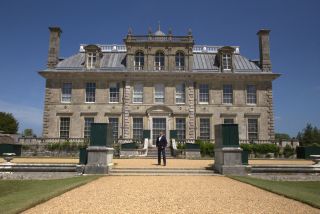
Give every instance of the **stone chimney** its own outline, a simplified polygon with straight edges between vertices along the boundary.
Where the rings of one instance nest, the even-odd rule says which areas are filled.
[[[49,47],[48,58],[47,67],[49,68],[53,68],[58,64],[59,60],[60,41],[60,35],[62,32],[62,30],[58,27],[49,27],[50,33]]]
[[[261,68],[263,72],[272,72],[272,69],[270,57],[270,53],[269,36],[270,30],[266,29],[262,29],[257,32],[257,33],[259,40],[259,44],[260,62],[260,68]]]

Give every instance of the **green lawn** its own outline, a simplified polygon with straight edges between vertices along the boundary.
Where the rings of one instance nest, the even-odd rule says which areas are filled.
[[[96,179],[101,176],[83,176],[79,177],[76,177],[64,179],[48,180],[0,180],[0,213],[17,213],[27,209],[52,198],[72,189]]]
[[[252,185],[277,194],[303,202],[315,207],[320,208],[320,181],[275,181],[259,179],[250,177],[230,176],[232,178],[239,181],[250,184]]]

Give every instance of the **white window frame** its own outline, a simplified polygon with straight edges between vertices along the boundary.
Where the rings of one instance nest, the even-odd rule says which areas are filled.
[[[143,103],[143,97],[144,87],[142,83],[136,83],[133,88],[133,103]]]
[[[134,60],[134,70],[144,70],[144,53],[142,51],[138,51],[135,53]]]
[[[181,83],[177,85],[176,86],[176,92],[175,96],[176,104],[185,104],[186,97],[185,88],[185,83]]]
[[[70,82],[64,82],[63,84],[62,82],[61,95],[61,103],[71,103],[72,99],[72,83]],[[69,86],[70,87],[65,87],[65,86]]]
[[[255,118],[250,117],[248,118],[247,119],[247,139],[250,140],[259,140],[259,119],[254,117]],[[249,124],[249,120],[256,120],[256,132],[253,132],[248,129],[250,129]],[[249,137],[251,133],[256,134],[256,137],[258,138],[254,139],[250,139],[250,137]]]
[[[211,121],[209,117],[203,117],[199,118],[199,139],[204,140],[210,140],[211,136]],[[204,138],[201,136],[202,132],[201,134],[202,126],[201,128],[202,123],[201,125],[201,120],[208,120],[209,122],[209,126],[207,128],[209,131],[208,136],[209,134],[208,138]]]
[[[233,85],[231,84],[224,84],[223,87],[222,92],[223,94],[222,99],[222,103],[228,105],[232,105],[234,101],[233,94]],[[227,89],[231,89],[231,93],[230,91],[224,91]],[[227,97],[225,96],[231,96],[231,99]],[[228,101],[228,102],[225,101],[229,100]],[[229,101],[230,99],[231,101],[231,102]]]
[[[133,139],[138,140],[143,140],[143,117],[133,117],[132,120],[132,135]],[[139,138],[135,137],[135,131],[140,132],[141,132],[141,138]],[[141,120],[141,124],[139,121],[139,127],[134,125],[137,125],[138,123],[135,123],[135,120]]]
[[[178,51],[175,56],[176,70],[185,70],[185,56],[183,52],[182,51]]]
[[[120,84],[118,83],[110,83],[109,86],[109,103],[119,103],[120,101]],[[116,91],[112,91],[112,89],[116,89]],[[116,97],[111,96],[113,93],[115,96]]]
[[[165,88],[164,84],[155,84],[154,87],[154,103],[160,104],[164,104],[165,102]],[[157,101],[158,98],[158,100],[160,99],[163,101]]]
[[[96,99],[96,83],[94,82],[88,82],[86,83],[85,96],[85,103],[95,103]],[[93,97],[91,99],[90,96],[92,95],[88,96],[89,92],[90,94],[91,92]],[[89,90],[93,90],[94,88],[94,91],[91,91]],[[87,101],[88,99],[89,101]],[[90,97],[90,100],[89,99]]]
[[[232,68],[232,54],[228,53],[223,53],[222,56],[222,66],[224,71],[230,71]]]
[[[71,122],[71,118],[69,117],[60,117],[59,120],[59,138],[66,139],[70,138],[70,132]],[[62,125],[62,119],[67,119],[69,120],[68,123],[69,126],[67,131],[67,129],[63,130],[62,129],[61,131],[62,127],[64,128]],[[68,134],[68,136],[67,137],[63,137],[61,136],[61,132],[67,132]]]
[[[162,51],[158,51],[155,53],[154,64],[154,70],[156,70],[160,71],[164,70],[165,66],[165,56],[163,52]]]
[[[256,85],[250,84],[248,86],[247,84],[246,91],[246,103],[249,105],[256,105],[257,103],[257,90]],[[253,94],[250,90],[249,92],[249,87],[254,87],[254,91],[255,90]],[[253,100],[256,102],[251,102]]]
[[[90,137],[91,128],[91,124],[94,123],[94,117],[85,117],[84,120],[84,128],[83,137],[86,138]],[[91,120],[92,121],[88,123],[87,120]],[[88,132],[89,134],[89,136],[85,136],[87,135]]]
[[[177,139],[180,140],[185,140],[186,138],[186,118],[182,117],[178,117],[177,119],[176,117],[175,123],[176,123]],[[180,129],[177,125],[177,123],[178,125],[177,120],[182,120],[184,124],[183,125],[183,129]],[[183,134],[184,138],[177,137],[181,135],[177,134],[180,132],[184,132]]]
[[[109,117],[109,119],[108,117],[109,123],[113,125],[112,130],[113,128],[112,132],[114,140],[115,141],[117,141],[119,137],[119,117]],[[114,118],[117,122],[116,121],[117,125],[115,128],[114,124],[116,123],[112,122],[109,121],[112,121],[113,120]],[[117,139],[115,139],[115,138],[115,132],[117,136],[116,135]]]
[[[203,84],[199,84],[199,90],[198,88],[199,92],[199,104],[207,104],[209,103],[210,95],[209,95],[210,93],[209,84],[205,84],[205,83]],[[201,96],[206,96],[206,99],[204,99],[208,101],[206,101],[202,100],[203,97]],[[203,89],[207,89],[207,92],[203,93],[205,92],[201,90],[205,90]],[[205,86],[207,87],[204,87]]]
[[[92,52],[88,52],[87,55],[87,68],[90,69],[95,69],[96,67],[97,57],[97,53]]]

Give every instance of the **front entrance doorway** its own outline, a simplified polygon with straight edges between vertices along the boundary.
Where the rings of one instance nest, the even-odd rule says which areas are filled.
[[[167,131],[166,118],[152,118],[152,141],[154,146],[156,142],[156,138],[159,136],[160,132],[160,131],[164,131],[166,135]]]

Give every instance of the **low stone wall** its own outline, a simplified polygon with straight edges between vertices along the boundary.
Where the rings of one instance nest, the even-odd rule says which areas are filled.
[[[51,150],[49,149],[47,144],[31,144],[27,145],[23,145],[21,151],[21,156],[26,157],[36,156],[39,157],[79,157],[79,149],[75,148],[74,150]]]

